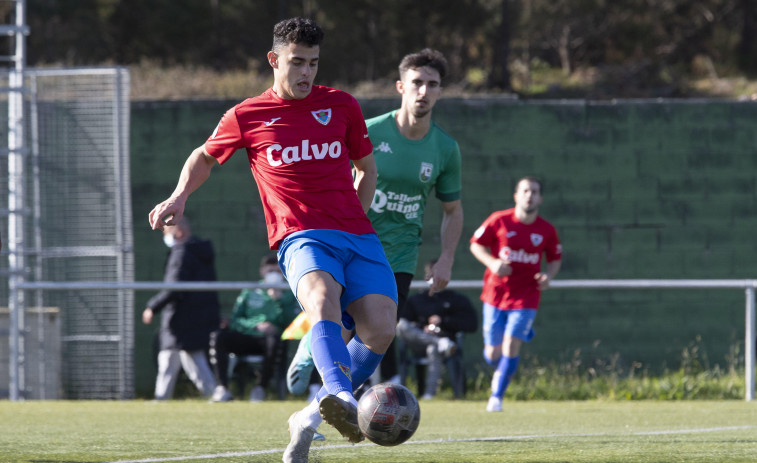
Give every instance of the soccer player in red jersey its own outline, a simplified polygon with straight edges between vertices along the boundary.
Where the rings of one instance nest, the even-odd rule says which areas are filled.
[[[539,216],[539,207],[542,202],[541,182],[533,177],[524,177],[518,181],[514,194],[515,208],[492,213],[476,231],[470,241],[470,251],[486,267],[482,292],[483,314],[484,358],[495,369],[492,381],[492,393],[487,405],[487,412],[502,411],[502,399],[508,385],[518,366],[520,349],[523,342],[528,342],[534,335],[532,326],[539,304],[541,294],[560,270],[562,249],[557,232],[551,224]],[[542,256],[546,256],[546,272],[542,272]]]
[[[283,457],[284,462],[306,462],[315,429],[324,419],[353,443],[364,439],[357,425],[356,404],[352,391],[372,374],[395,335],[397,292],[394,276],[366,213],[374,196],[377,174],[370,140],[359,104],[351,95],[334,89],[313,84],[318,68],[323,30],[310,19],[290,18],[274,25],[272,50],[266,54],[274,75],[274,86],[258,96],[248,99],[228,110],[209,139],[189,156],[181,172],[177,187],[169,198],[156,206],[148,215],[153,230],[172,224],[181,218],[188,196],[205,181],[216,163],[224,164],[238,149],[245,149],[263,204],[270,248],[278,250],[279,265],[308,317],[312,328],[311,351],[325,386],[313,402],[289,418],[291,439]],[[356,330],[356,336],[346,345],[342,338],[340,325]],[[354,184],[350,160],[356,169]]]

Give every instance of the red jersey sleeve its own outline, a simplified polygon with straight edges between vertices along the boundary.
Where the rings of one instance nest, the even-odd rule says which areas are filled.
[[[236,106],[234,106],[223,115],[219,123],[213,133],[205,143],[205,149],[207,153],[216,158],[220,164],[225,163],[234,153],[237,150],[245,147],[239,124],[236,115]]]
[[[547,262],[551,262],[561,260],[562,254],[562,247],[557,231],[553,228],[550,234],[547,242],[545,248],[545,255]]]
[[[359,159],[366,156],[372,152],[373,148],[361,109],[356,99],[352,96],[349,108],[349,119],[350,123],[347,131],[345,140],[347,144],[350,159]]]
[[[476,243],[486,247],[493,248],[497,241],[496,230],[491,226],[493,221],[496,220],[496,214],[492,214],[478,228],[470,239],[470,243]]]

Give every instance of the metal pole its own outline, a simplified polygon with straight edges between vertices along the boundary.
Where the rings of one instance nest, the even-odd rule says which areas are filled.
[[[15,9],[15,47],[13,59],[15,66],[9,73],[8,124],[8,169],[9,181],[8,204],[9,213],[8,222],[9,282],[9,313],[10,327],[9,345],[10,351],[9,370],[9,400],[14,401],[20,400],[25,389],[24,352],[24,343],[22,337],[24,330],[24,295],[17,285],[24,282],[24,167],[23,94],[25,55],[25,0],[18,0]]]
[[[32,244],[35,254],[33,268],[34,280],[39,281],[43,279],[42,257],[42,232],[40,167],[40,158],[38,116],[38,102],[36,98],[37,78],[31,75],[29,81],[30,96],[29,100],[30,120],[30,151],[32,186],[31,198],[32,208],[32,231],[33,237]],[[43,400],[47,398],[46,394],[47,360],[45,340],[43,291],[35,290],[31,305],[37,308],[37,367],[39,390],[39,399]]]
[[[745,289],[746,295],[745,340],[745,375],[746,379],[745,384],[745,401],[753,401],[755,393],[755,288],[752,286]]]
[[[128,188],[124,187],[127,174],[122,167],[124,160],[129,158],[123,155],[124,140],[123,139],[121,114],[124,103],[122,99],[122,73],[119,69],[115,73],[114,95],[115,105],[112,120],[112,129],[114,134],[113,149],[117,155],[113,161],[114,177],[117,182],[115,201],[115,208],[116,236],[117,246],[123,250],[116,255],[116,271],[119,281],[123,281],[125,276],[124,267],[125,260],[124,255],[125,234],[124,219],[125,210],[123,197]],[[131,313],[131,307],[127,308],[125,303],[126,295],[124,291],[117,291],[118,307],[118,329],[120,338],[118,359],[119,363],[119,399],[126,400],[128,391],[127,380],[126,349],[131,347],[131,343],[127,343],[126,339],[127,329],[126,325]]]

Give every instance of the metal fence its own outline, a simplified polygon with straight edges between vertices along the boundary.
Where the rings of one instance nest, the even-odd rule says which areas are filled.
[[[0,272],[10,277],[0,284],[0,306],[7,306],[10,318],[7,328],[0,327],[0,341],[9,347],[9,352],[0,359],[0,397],[52,399],[60,398],[109,399],[133,397],[133,292],[113,288],[81,291],[20,291],[19,284],[37,281],[133,281],[133,246],[129,168],[129,76],[126,68],[89,68],[25,70],[23,117],[24,146],[15,164],[2,163],[0,169],[0,188],[23,199],[21,206],[14,204],[0,214],[2,229],[7,231]]]
[[[720,289],[740,289],[745,291],[745,401],[753,401],[755,397],[755,334],[755,290],[757,286],[757,280],[694,280],[672,279],[670,280],[556,280],[551,283],[551,288],[558,289],[624,289],[633,290],[656,289],[686,289],[697,290]],[[284,289],[288,288],[287,284],[271,285],[255,282],[178,282],[174,283],[154,282],[120,282],[112,283],[92,281],[82,281],[74,283],[43,282],[22,284],[21,288],[29,290],[64,291],[117,290],[133,290],[148,291],[163,290],[202,291],[212,290],[225,291],[240,291],[246,289],[277,287]],[[481,280],[457,280],[449,282],[448,289],[480,289],[482,284]],[[414,289],[422,289],[427,287],[425,282],[414,281],[410,287]]]

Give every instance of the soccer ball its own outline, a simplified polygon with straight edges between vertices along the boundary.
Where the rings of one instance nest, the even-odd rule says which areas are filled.
[[[420,412],[418,401],[411,391],[400,384],[386,383],[380,383],[368,389],[359,399],[357,415],[359,428],[366,438],[379,445],[386,446],[396,446],[408,440],[415,432],[419,426]]]

